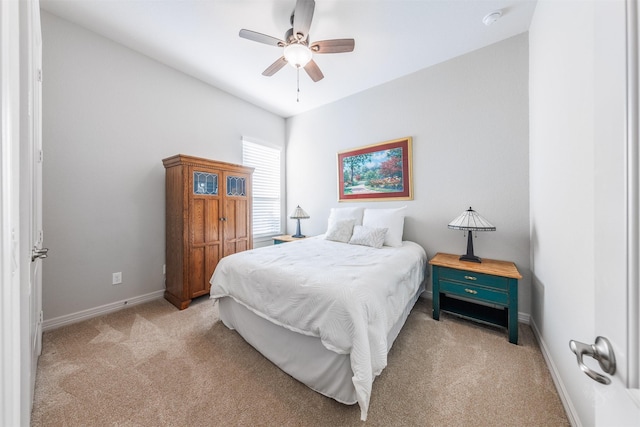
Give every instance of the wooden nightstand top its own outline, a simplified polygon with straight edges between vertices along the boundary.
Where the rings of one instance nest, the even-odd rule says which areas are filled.
[[[494,260],[483,258],[481,263],[472,262],[459,260],[459,255],[441,253],[437,253],[429,262],[429,264],[443,267],[447,267],[455,269],[487,274],[518,279],[523,279],[517,268],[513,262]]]
[[[291,236],[293,235],[279,235],[281,236],[276,236],[272,238],[274,241],[287,242],[291,242],[304,239],[307,237],[295,238]]]

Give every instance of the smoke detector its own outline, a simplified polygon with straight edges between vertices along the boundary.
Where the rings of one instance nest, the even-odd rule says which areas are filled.
[[[491,25],[495,22],[502,16],[502,12],[501,10],[497,10],[490,13],[485,16],[482,21],[486,26],[490,26]]]

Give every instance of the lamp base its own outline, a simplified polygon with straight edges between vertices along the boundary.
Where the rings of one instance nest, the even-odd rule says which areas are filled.
[[[470,231],[467,231],[468,236],[467,247],[467,253],[463,255],[460,256],[459,260],[464,261],[480,263],[482,262],[480,258],[474,255],[473,244],[472,234],[472,230],[468,230]]]
[[[473,255],[466,254],[460,256],[459,260],[464,261],[472,262],[481,263],[481,258],[478,257]]]
[[[300,225],[300,220],[298,217],[297,221],[297,225],[296,234],[292,235],[293,238],[304,238],[305,236],[301,234]]]

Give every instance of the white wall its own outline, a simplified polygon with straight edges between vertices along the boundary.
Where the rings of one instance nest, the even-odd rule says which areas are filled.
[[[578,330],[586,325],[593,327],[593,290],[594,243],[592,237],[594,232],[592,207],[594,194],[593,179],[594,151],[593,128],[584,124],[592,123],[593,111],[592,91],[593,83],[593,51],[591,42],[593,37],[592,7],[587,2],[563,7],[552,7],[547,3],[539,3],[530,29],[531,129],[531,236],[533,273],[532,288],[532,320],[542,337],[570,395],[577,396],[581,394],[580,373],[573,358],[567,357],[568,347],[567,331]],[[585,425],[593,424],[593,402],[593,397],[572,402]],[[582,310],[567,310],[567,301],[576,300]],[[566,218],[571,218],[572,227],[566,227]],[[590,339],[592,333],[583,339]]]
[[[180,153],[240,164],[242,157],[241,136],[246,136],[283,146],[285,139],[285,120],[100,36],[43,11],[44,67],[43,106],[44,184],[44,215],[45,245],[51,249],[44,265],[43,304],[45,320],[59,317],[164,289],[162,269],[165,251],[164,169],[161,159]],[[111,284],[112,272],[123,272],[123,284],[115,286]]]
[[[594,266],[594,137],[593,133],[594,105],[593,98],[594,76],[594,19],[592,2],[538,2],[530,30],[530,86],[531,132],[530,170],[532,271],[532,321],[544,342],[569,396],[580,396],[591,389],[583,386],[582,375],[568,346],[571,332],[587,329],[587,335],[582,340],[593,339],[594,297],[593,288]],[[594,407],[593,396],[586,395],[569,403],[581,417],[581,425],[593,425]]]
[[[462,253],[466,252],[466,240],[461,232],[447,229],[447,224],[470,205],[497,227],[497,232],[479,233],[474,242],[475,253],[482,257],[514,261],[524,277],[519,286],[519,312],[530,314],[528,114],[528,41],[526,33],[512,38],[287,120],[287,199],[288,213],[299,203],[312,217],[302,221],[302,233],[311,235],[325,232],[329,208],[350,205],[377,207],[409,206],[404,238],[424,245],[430,257],[437,252]],[[405,137],[413,137],[414,200],[403,202],[369,202],[337,203],[337,151]],[[295,222],[288,220],[289,232],[294,230]]]

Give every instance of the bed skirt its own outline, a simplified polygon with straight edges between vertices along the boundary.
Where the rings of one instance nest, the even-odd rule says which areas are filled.
[[[313,390],[344,404],[357,404],[356,392],[352,380],[353,375],[349,354],[339,354],[325,348],[319,338],[301,334],[272,323],[249,310],[229,297],[218,299],[220,319],[230,329],[236,330],[247,342],[278,367]],[[424,285],[421,285],[418,291],[409,302],[387,336],[387,352],[390,348],[398,335],[417,299],[424,290]]]

